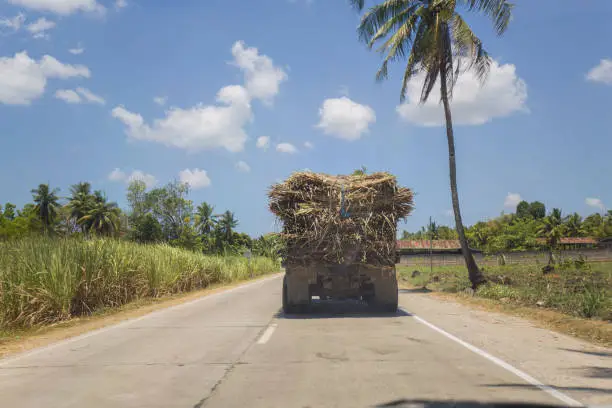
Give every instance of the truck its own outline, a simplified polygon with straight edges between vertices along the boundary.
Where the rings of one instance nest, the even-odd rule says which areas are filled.
[[[282,305],[284,313],[291,314],[307,311],[314,297],[321,299],[355,299],[363,301],[378,311],[394,313],[398,309],[398,283],[395,265],[397,261],[396,242],[397,222],[412,211],[412,191],[398,186],[394,177],[387,173],[375,173],[370,175],[330,176],[322,173],[300,172],[293,174],[287,181],[274,185],[269,193],[271,210],[284,223],[281,235],[285,242],[284,276],[282,286]]]

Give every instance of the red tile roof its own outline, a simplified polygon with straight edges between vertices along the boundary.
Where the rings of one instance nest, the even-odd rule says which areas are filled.
[[[397,240],[397,249],[430,249],[430,240]],[[432,240],[431,243],[431,249],[452,249],[454,250],[461,248],[459,240]]]

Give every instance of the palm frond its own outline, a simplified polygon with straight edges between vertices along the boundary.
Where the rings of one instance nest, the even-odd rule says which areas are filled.
[[[415,11],[422,5],[418,4],[409,4],[399,7],[395,7],[391,10],[386,10],[382,8],[384,4],[377,6],[372,11],[364,16],[358,30],[360,40],[367,43],[368,47],[372,48],[373,44],[380,39],[386,37],[391,30],[396,30],[405,24],[414,24],[414,21],[409,21],[412,16],[416,16]]]
[[[392,19],[399,16],[408,9],[422,4],[422,0],[386,0],[381,3],[374,6],[367,11],[362,18],[358,30],[359,38],[364,42],[368,43],[378,30]]]
[[[389,62],[394,61],[400,58],[404,58],[408,55],[415,55],[416,59],[415,66],[421,61],[421,54],[414,51],[422,48],[416,44],[414,40],[420,38],[426,26],[420,23],[420,11],[424,8],[420,6],[405,24],[398,28],[394,34],[377,49],[378,52],[383,53],[387,50],[387,54],[376,75],[376,80],[380,81],[387,78],[388,74],[388,66]],[[408,48],[412,50],[407,53]]]
[[[352,6],[359,11],[360,11],[364,8],[365,4],[365,0],[349,0],[349,2],[351,5]]]
[[[466,6],[471,11],[477,11],[491,19],[498,35],[502,35],[506,30],[512,18],[512,12],[514,5],[506,0],[458,0]]]
[[[474,68],[477,76],[480,81],[485,81],[490,68],[491,59],[483,47],[482,41],[474,34],[470,27],[459,14],[455,14],[452,19],[451,24],[452,33],[457,56],[463,61],[467,61],[467,65],[466,69]]]

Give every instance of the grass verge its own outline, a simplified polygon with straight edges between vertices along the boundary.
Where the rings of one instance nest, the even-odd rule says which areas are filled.
[[[453,266],[428,268],[398,267],[401,283],[405,286],[415,288],[423,287],[435,292],[434,296],[449,298],[484,309],[507,313],[529,319],[545,327],[578,337],[601,345],[612,346],[612,263],[602,263],[586,264],[568,262],[558,267],[552,274],[543,274],[539,265],[515,265],[488,267],[483,268],[490,282],[480,288],[475,293],[471,293],[466,268]]]
[[[29,238],[21,240],[0,243],[0,330],[17,330],[53,324],[76,317],[90,315],[145,299],[156,299],[206,288],[214,284],[226,284],[278,271],[281,266],[267,258],[253,258],[250,267],[244,257],[208,256],[164,245],[142,245],[125,241],[98,239],[93,240]]]
[[[0,329],[0,358],[27,351],[36,348],[41,347],[95,330],[148,314],[157,310],[168,308],[179,304],[184,303],[238,286],[248,280],[244,279],[230,284],[212,284],[207,288],[187,293],[183,293],[160,298],[143,298],[119,307],[100,310],[92,315],[77,317],[49,325],[43,325],[26,328]],[[256,281],[267,277],[261,276],[251,280]]]

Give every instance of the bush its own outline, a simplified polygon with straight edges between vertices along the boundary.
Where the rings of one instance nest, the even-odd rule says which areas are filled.
[[[149,244],[145,245],[110,239],[99,239],[88,241],[73,239],[50,239],[38,237],[0,243],[0,327],[26,327],[39,324],[47,324],[67,319],[72,316],[91,313],[104,308],[119,306],[140,298],[162,296],[204,288],[213,283],[225,283],[248,278],[250,273],[247,261],[244,257],[207,256],[162,244],[158,245]],[[251,262],[253,275],[257,276],[279,270],[279,265],[268,258],[254,258]]]

